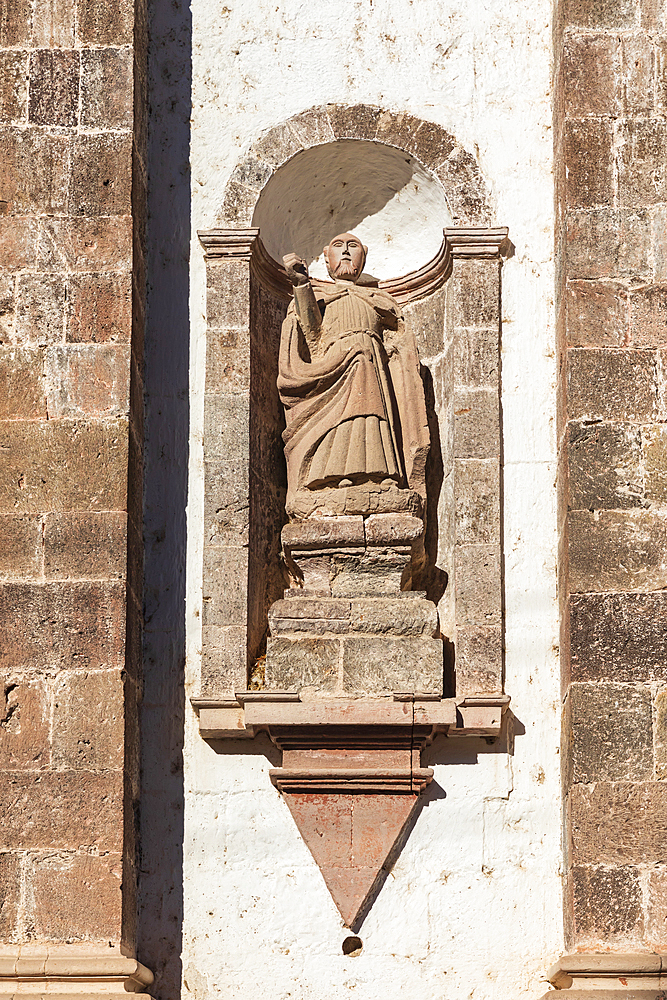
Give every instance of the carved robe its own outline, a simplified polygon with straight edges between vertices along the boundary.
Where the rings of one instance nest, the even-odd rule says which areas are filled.
[[[288,500],[298,490],[338,485],[344,479],[354,482],[393,480],[397,486],[409,486],[414,464],[414,443],[417,438],[422,451],[428,450],[428,434],[418,358],[413,339],[406,335],[399,307],[391,296],[379,289],[345,282],[312,283],[323,321],[318,342],[307,344],[293,301],[283,325],[280,350],[278,388],[286,413],[285,450],[288,473]]]

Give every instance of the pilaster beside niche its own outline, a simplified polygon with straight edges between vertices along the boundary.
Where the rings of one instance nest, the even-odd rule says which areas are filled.
[[[205,525],[202,696],[192,700],[205,739],[247,738],[264,731],[283,752],[282,767],[270,771],[323,875],[346,926],[359,927],[433,771],[420,766],[420,753],[437,736],[498,738],[509,699],[503,692],[503,635],[501,566],[500,265],[509,245],[507,229],[446,228],[440,250],[428,265],[399,279],[378,283],[397,299],[418,343],[426,392],[431,447],[425,470],[427,522],[409,513],[380,513],[285,523],[285,476],[281,436],[284,425],[276,384],[280,329],[292,293],[284,269],[267,254],[257,228],[200,232],[207,263],[207,357],[205,407]]]

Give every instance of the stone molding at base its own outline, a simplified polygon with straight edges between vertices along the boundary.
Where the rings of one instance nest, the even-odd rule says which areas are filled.
[[[564,955],[547,971],[547,978],[557,991],[567,991],[567,1000],[664,1000],[667,996],[667,954],[643,953],[590,953]],[[548,992],[545,997],[553,997],[553,992]]]
[[[0,948],[0,998],[18,995],[57,996],[59,1000],[82,1000],[86,997],[103,997],[107,1000],[124,997],[129,993],[151,1000],[146,990],[153,982],[154,977],[150,970],[136,960],[119,954],[85,951],[80,948],[28,946],[30,947]]]

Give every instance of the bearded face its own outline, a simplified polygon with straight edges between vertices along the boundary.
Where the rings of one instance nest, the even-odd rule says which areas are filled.
[[[364,266],[367,250],[358,238],[350,234],[343,234],[334,238],[328,246],[323,249],[329,275],[334,279],[356,281],[361,274]]]

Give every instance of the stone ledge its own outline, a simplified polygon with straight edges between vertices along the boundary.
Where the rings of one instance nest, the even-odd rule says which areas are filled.
[[[76,946],[70,951],[65,947],[49,947],[30,946],[14,948],[0,947],[0,997],[20,994],[57,995],[60,1000],[70,997],[103,996],[107,999],[126,996],[129,992],[150,999],[144,989],[153,983],[153,973],[136,960],[116,954],[87,952]]]
[[[627,986],[621,985],[617,987],[606,986],[600,989],[580,990],[568,990],[568,1000],[664,1000],[665,996],[664,988],[657,985],[647,989],[639,989],[628,984]],[[556,989],[543,995],[541,999],[554,998]]]
[[[667,987],[667,955],[651,953],[590,953],[564,955],[548,970],[547,977],[556,990],[568,991],[568,1000],[648,1000],[664,1000],[664,992]]]
[[[205,739],[223,739],[254,738],[260,731],[269,730],[273,726],[387,726],[410,727],[414,725],[431,727],[434,735],[440,731],[451,737],[479,737],[494,739],[500,735],[503,715],[510,701],[507,695],[470,695],[462,699],[439,699],[429,695],[420,696],[419,692],[396,692],[392,698],[337,698],[316,698],[302,702],[296,692],[263,691],[257,692],[237,692],[236,700],[191,699],[191,703],[199,718],[200,735]]]

